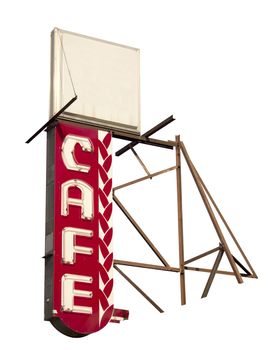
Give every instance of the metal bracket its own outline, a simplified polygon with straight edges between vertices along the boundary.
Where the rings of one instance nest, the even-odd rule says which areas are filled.
[[[52,123],[56,121],[57,117],[58,117],[72,104],[77,100],[77,95],[74,97],[64,106],[51,118],[50,118],[48,122],[47,122],[31,136],[26,142],[28,144],[37,136],[45,129],[49,127]]]
[[[150,136],[164,127],[175,120],[175,119],[172,114],[171,116],[167,118],[149,130],[140,137],[145,138],[146,138]],[[121,155],[130,149],[134,149],[132,148],[142,141],[136,140],[138,141],[133,141],[123,147],[115,153],[116,156],[120,156]]]

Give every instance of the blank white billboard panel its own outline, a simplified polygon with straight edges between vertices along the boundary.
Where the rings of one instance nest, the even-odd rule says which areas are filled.
[[[119,129],[134,133],[140,133],[140,80],[139,49],[129,47],[93,38],[55,28],[52,33],[51,106],[51,116],[58,112],[62,107],[76,95],[78,96],[77,100],[62,114],[63,118],[78,120],[107,127],[113,129]]]

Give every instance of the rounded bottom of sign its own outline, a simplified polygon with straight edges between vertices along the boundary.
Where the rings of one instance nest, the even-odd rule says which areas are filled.
[[[78,338],[87,336],[89,334],[84,334],[78,333],[74,331],[69,328],[57,317],[53,317],[50,321],[50,322],[58,331],[67,336],[75,338]]]

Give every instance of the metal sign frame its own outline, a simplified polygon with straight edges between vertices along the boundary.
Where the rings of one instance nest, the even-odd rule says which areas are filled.
[[[160,312],[163,312],[162,308],[156,303],[132,280],[118,267],[121,266],[128,266],[179,273],[180,283],[181,305],[186,305],[186,294],[185,271],[193,271],[210,273],[202,294],[200,298],[205,298],[208,294],[216,274],[220,274],[234,276],[238,283],[243,283],[243,277],[252,278],[258,278],[252,266],[227,222],[202,179],[194,165],[190,157],[184,144],[181,140],[178,134],[173,141],[165,141],[166,148],[175,149],[175,165],[154,173],[150,173],[134,149],[135,145],[142,143],[149,145],[159,146],[159,144],[152,143],[150,138],[147,138],[147,142],[142,138],[134,138],[131,143],[118,150],[115,154],[119,156],[129,150],[131,150],[145,171],[147,175],[117,186],[113,190],[113,200],[161,262],[162,265],[149,264],[138,262],[114,259],[114,268],[141,294]],[[169,264],[135,220],[119,199],[115,192],[121,189],[174,170],[176,171],[177,204],[178,240],[179,266],[174,267]],[[184,256],[184,242],[183,221],[182,198],[181,161],[181,156],[183,156],[194,180],[210,219],[213,225],[219,240],[219,246],[186,260]],[[213,209],[216,211],[229,234],[248,266],[245,266],[232,254],[218,221],[214,213]],[[209,268],[194,267],[188,265],[191,263],[216,252],[218,252],[213,266]],[[224,253],[228,260],[232,271],[219,270],[219,266]],[[170,117],[144,134],[150,136],[160,128],[165,126],[168,120],[170,122],[175,120]],[[242,269],[241,273],[238,268]]]

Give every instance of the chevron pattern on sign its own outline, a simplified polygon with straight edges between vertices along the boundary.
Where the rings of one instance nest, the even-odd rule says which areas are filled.
[[[113,230],[112,227],[112,177],[111,168],[112,164],[111,141],[111,134],[103,131],[98,131],[98,141],[99,185],[99,190],[98,194],[99,202],[99,311],[99,325],[101,329],[109,322],[113,314],[113,294],[112,292],[113,288],[113,264],[112,241]]]

